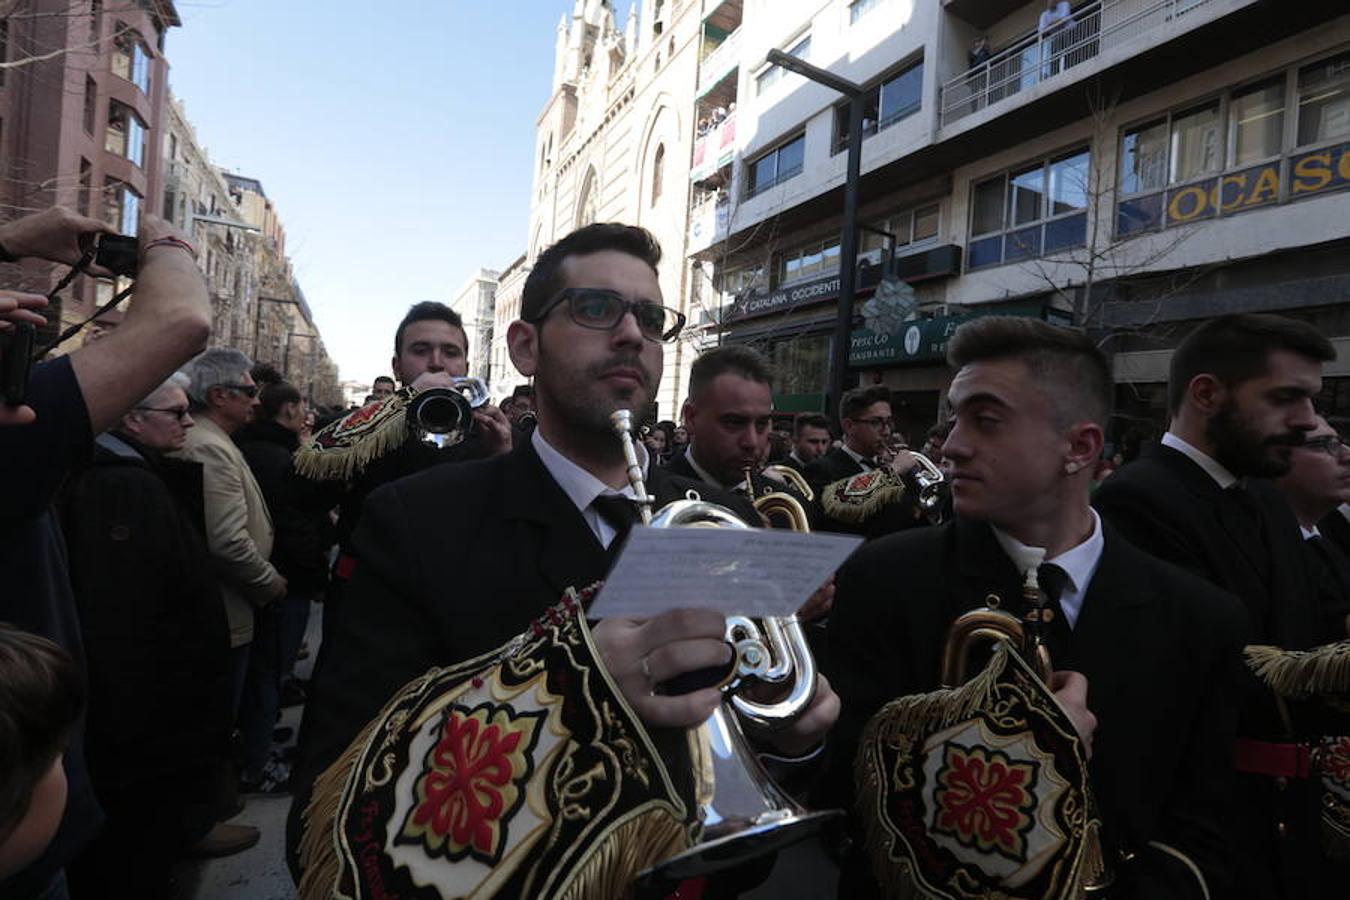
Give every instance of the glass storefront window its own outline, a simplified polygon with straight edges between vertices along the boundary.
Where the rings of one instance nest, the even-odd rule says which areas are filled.
[[[1219,104],[1216,100],[1211,104],[1173,117],[1171,133],[1171,158],[1170,183],[1175,184],[1189,181],[1219,171],[1223,157],[1220,130]]]
[[[807,394],[823,392],[826,384],[830,338],[828,334],[812,334],[798,336],[774,342],[769,353],[778,374],[772,390],[777,394]]]
[[[1233,165],[1245,165],[1280,155],[1283,142],[1284,116],[1284,79],[1280,78],[1245,90],[1234,95],[1230,104],[1229,118],[1234,150]]]
[[[1304,67],[1298,73],[1298,145],[1305,146],[1330,140],[1350,134],[1350,51]]]

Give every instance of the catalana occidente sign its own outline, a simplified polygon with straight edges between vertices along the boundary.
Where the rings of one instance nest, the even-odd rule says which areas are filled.
[[[767,292],[750,292],[737,299],[728,316],[728,321],[756,317],[829,300],[837,297],[840,290],[840,278],[838,273]]]

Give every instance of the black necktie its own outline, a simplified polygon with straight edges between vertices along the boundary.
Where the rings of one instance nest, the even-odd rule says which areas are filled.
[[[1064,613],[1060,599],[1065,589],[1069,586],[1070,579],[1066,571],[1054,563],[1043,563],[1038,568],[1037,576],[1039,585],[1046,598],[1046,605],[1052,616],[1044,631],[1044,639],[1050,652],[1052,663],[1058,668],[1062,668],[1072,640],[1072,629]]]
[[[641,521],[640,513],[634,500],[625,496],[616,494],[601,494],[592,501],[592,505],[599,516],[615,530],[615,536],[608,548],[612,553],[619,547],[633,526]]]

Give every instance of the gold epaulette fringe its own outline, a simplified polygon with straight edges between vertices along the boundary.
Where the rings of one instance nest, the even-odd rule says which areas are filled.
[[[905,486],[901,478],[887,469],[878,469],[841,479],[826,486],[821,493],[821,502],[824,513],[836,521],[854,524],[865,522],[888,505],[901,499],[905,493]]]
[[[1254,645],[1246,647],[1244,652],[1248,665],[1261,680],[1277,694],[1283,697],[1294,699],[1315,695],[1339,695],[1350,692],[1350,639],[1304,651],[1291,651],[1272,646]]]
[[[403,445],[407,438],[406,411],[410,396],[406,389],[380,402],[355,411],[320,430],[293,455],[294,469],[300,476],[316,481],[346,481],[358,475],[373,462]]]

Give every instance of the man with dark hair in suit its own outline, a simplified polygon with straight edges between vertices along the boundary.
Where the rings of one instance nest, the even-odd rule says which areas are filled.
[[[926,523],[923,512],[915,502],[912,490],[907,487],[889,491],[893,495],[884,501],[844,504],[836,503],[834,494],[829,488],[857,475],[873,472],[894,474],[897,478],[886,477],[864,485],[875,496],[881,496],[877,491],[895,483],[916,464],[908,449],[892,450],[893,424],[890,389],[875,385],[852,389],[841,397],[839,413],[843,437],[841,446],[831,449],[806,466],[805,475],[816,494],[816,499],[822,510],[819,527],[823,530],[861,534],[869,539]],[[861,494],[851,487],[846,493],[852,498]]]
[[[1103,845],[1118,877],[1110,896],[1149,899],[1221,896],[1229,883],[1225,828],[1229,774],[1219,762],[1231,755],[1243,618],[1234,598],[1134,548],[1099,519],[1088,504],[1094,465],[1101,452],[1112,388],[1108,366],[1091,340],[1079,332],[1020,317],[985,317],[961,326],[950,343],[948,360],[958,371],[948,392],[954,423],[942,449],[950,469],[956,519],[939,527],[907,531],[866,544],[837,574],[838,599],[828,628],[834,679],[845,707],[832,740],[828,785],[834,806],[852,797],[854,759],[866,721],[888,700],[937,690],[944,637],[957,616],[979,607],[999,607],[1020,619],[1028,610],[1020,587],[1027,575],[1015,561],[1030,548],[1043,548],[1045,561],[1036,572],[1051,614],[1045,633],[1055,671],[1051,685],[1091,753],[1090,776],[1104,823]],[[875,891],[864,861],[845,866],[839,897],[858,897]]]
[[[804,475],[807,467],[829,451],[831,440],[828,421],[825,416],[817,413],[804,413],[796,416],[793,423],[792,449],[784,463]]]
[[[609,418],[616,409],[643,410],[654,396],[662,373],[663,346],[681,331],[684,315],[662,305],[656,269],[661,250],[648,231],[627,225],[599,223],[578,229],[539,255],[522,291],[521,318],[511,324],[507,339],[513,364],[534,381],[538,428],[507,455],[460,465],[438,467],[378,489],[369,499],[355,541],[360,554],[347,607],[330,644],[324,645],[305,718],[290,833],[293,850],[313,779],[333,762],[396,690],[428,669],[470,659],[520,634],[570,588],[580,589],[604,578],[625,531],[638,520],[622,448]],[[592,629],[600,659],[638,717],[652,729],[687,728],[703,722],[721,700],[716,687],[669,695],[655,692],[656,686],[684,673],[730,663],[723,616],[710,610],[679,610],[648,620],[605,620]],[[837,698],[822,678],[815,703],[795,724],[765,739],[778,753],[793,757],[813,751],[838,714]],[[640,443],[636,449],[656,509],[692,489],[754,521],[754,510],[745,501],[652,467]]]
[[[682,407],[682,419],[690,440],[684,452],[672,458],[667,467],[672,473],[724,489],[744,492],[747,477],[753,490],[753,499],[769,492],[787,492],[806,507],[808,501],[787,484],[761,473],[762,461],[766,458],[772,423],[772,366],[763,355],[749,346],[729,344],[702,353],[691,366],[688,396]]]
[[[1326,641],[1340,640],[1350,636],[1350,558],[1342,547],[1322,532],[1320,524],[1330,517],[1341,518],[1337,510],[1350,496],[1350,445],[1345,444],[1326,420],[1319,416],[1316,420],[1317,426],[1291,454],[1291,470],[1276,482],[1295,514],[1311,564],[1318,576],[1324,601],[1323,618],[1326,623]]]
[[[1321,364],[1336,357],[1331,343],[1308,324],[1274,315],[1240,314],[1216,317],[1194,329],[1173,352],[1168,391],[1171,423],[1159,446],[1150,447],[1102,484],[1093,501],[1103,517],[1143,550],[1183,566],[1238,596],[1247,608],[1250,642],[1301,651],[1326,643],[1316,585],[1306,561],[1293,513],[1270,479],[1288,473],[1294,451],[1317,426],[1312,399],[1321,390]],[[1237,896],[1254,898],[1321,898],[1330,887],[1320,883],[1319,783],[1298,760],[1318,734],[1309,704],[1285,703],[1252,674],[1246,677],[1235,759],[1237,804],[1234,821]]]

